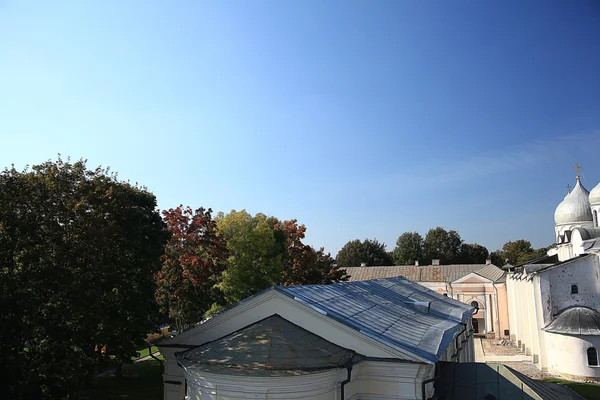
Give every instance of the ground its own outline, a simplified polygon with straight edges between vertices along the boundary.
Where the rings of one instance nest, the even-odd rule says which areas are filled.
[[[513,344],[505,345],[499,345],[500,341],[493,339],[475,339],[475,358],[477,362],[499,362],[534,379],[539,379],[563,385],[574,391],[589,400],[596,400],[600,399],[600,384],[567,381],[541,371],[531,363],[530,357],[527,356]]]

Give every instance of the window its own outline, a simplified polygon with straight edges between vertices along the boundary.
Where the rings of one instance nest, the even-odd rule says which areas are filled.
[[[593,347],[591,347],[587,349],[588,366],[598,366],[598,359],[597,350]]]
[[[578,285],[574,284],[572,285],[571,286],[571,294],[578,294]]]
[[[448,294],[447,293],[443,293],[443,296],[448,297]]]
[[[472,301],[470,304],[471,306],[476,308],[479,309],[479,303],[476,301]]]
[[[593,218],[594,226],[597,227],[598,227],[598,223],[597,210],[594,210],[593,213]]]

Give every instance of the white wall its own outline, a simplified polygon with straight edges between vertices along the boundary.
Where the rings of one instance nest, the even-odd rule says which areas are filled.
[[[589,378],[600,379],[600,367],[588,367],[587,352],[588,347],[594,347],[600,352],[600,337],[596,336],[572,336],[550,333],[546,333],[546,337],[548,360],[548,370],[550,373],[562,375],[568,378]]]
[[[548,279],[550,286],[550,294],[552,306],[552,312],[554,315],[563,310],[569,307],[576,306],[583,306],[598,309],[600,309],[600,269],[598,261],[598,256],[593,255],[582,259],[573,261],[563,266],[559,266],[543,273]],[[579,289],[579,293],[575,295],[571,294],[571,284],[577,284]]]

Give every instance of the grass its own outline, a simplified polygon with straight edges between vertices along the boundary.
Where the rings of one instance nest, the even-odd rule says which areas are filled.
[[[545,381],[554,383],[562,385],[574,391],[585,398],[589,400],[595,400],[600,399],[600,384],[592,383],[586,383],[570,381],[560,379],[556,378],[546,378]]]
[[[140,355],[140,357],[136,358],[137,357],[132,357],[132,361],[133,360],[144,357],[149,355],[149,352],[147,347],[138,352]],[[152,346],[152,348],[151,349],[153,354],[158,351],[158,348],[156,346]]]
[[[123,373],[123,378],[117,379],[114,374],[97,380],[92,387],[84,391],[78,398],[82,400],[110,400],[114,399],[137,400],[162,400],[163,394],[162,384],[162,379],[159,362],[154,360],[148,360],[125,367]]]

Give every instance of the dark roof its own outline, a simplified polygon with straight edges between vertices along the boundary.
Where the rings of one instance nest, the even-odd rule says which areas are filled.
[[[553,321],[547,326],[543,328],[546,332],[571,335],[600,335],[600,312],[591,308],[583,307],[574,307],[565,310]]]
[[[217,340],[178,354],[177,359],[182,368],[223,374],[238,375],[252,375],[271,376],[303,374],[330,369],[343,367],[351,363],[355,355],[354,351],[348,350],[334,344],[294,324],[275,314],[271,316]]]
[[[527,272],[539,272],[543,271],[565,264],[571,263],[587,257],[593,257],[593,255],[591,254],[581,254],[579,255],[574,257],[567,260],[562,261],[551,264],[544,264],[539,267],[541,268],[534,268],[533,269],[531,265],[526,265],[524,266]]]
[[[430,363],[438,361],[449,345],[454,335],[462,329],[462,325],[470,318],[473,307],[434,292],[419,284],[410,281],[402,277],[354,282],[343,282],[327,285],[312,285],[281,287],[275,287],[276,290],[310,306],[321,313],[401,352],[404,360]]]
[[[360,267],[349,267],[345,268],[350,277],[350,281],[361,281],[375,279],[388,278],[402,276],[414,282],[443,282],[450,283],[462,278],[471,273],[480,271],[484,269],[491,271],[491,266],[497,269],[497,267],[490,264],[456,264],[452,265],[430,266],[382,266]]]
[[[535,259],[529,260],[526,262],[516,265],[516,267],[520,267],[525,265],[544,264],[553,264],[559,262],[559,259],[557,254],[555,254],[550,256],[546,255],[539,257]]]

